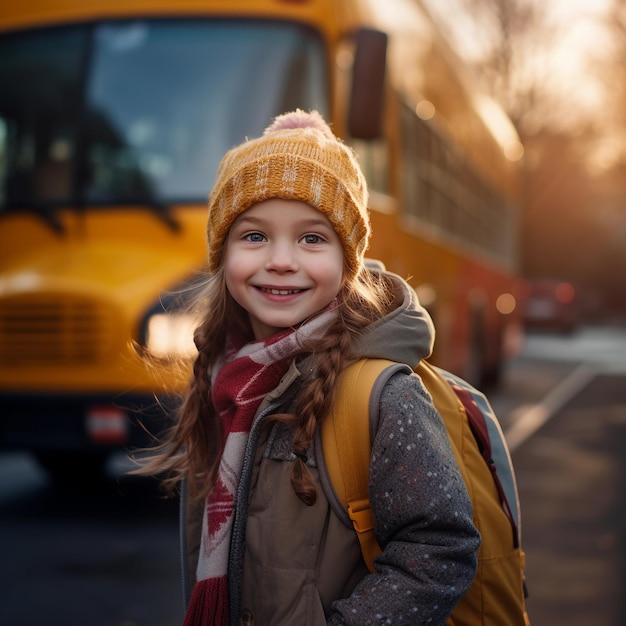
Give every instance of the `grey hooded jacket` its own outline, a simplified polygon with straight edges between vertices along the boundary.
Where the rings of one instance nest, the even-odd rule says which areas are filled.
[[[316,483],[318,498],[313,506],[305,506],[295,495],[290,484],[291,464],[296,460],[291,449],[292,434],[284,425],[261,429],[265,417],[272,412],[283,412],[306,377],[306,360],[298,368],[294,362],[278,387],[263,400],[250,433],[237,498],[229,566],[229,600],[232,625],[292,626],[414,624],[442,625],[473,580],[480,537],[473,524],[471,502],[452,453],[444,426],[419,378],[404,369],[393,374],[385,384],[380,397],[378,429],[374,439],[370,468],[370,497],[378,541],[383,550],[376,560],[376,573],[370,574],[362,561],[359,544],[346,513],[331,489],[318,438],[309,453],[307,463]],[[434,336],[432,323],[410,286],[394,275],[398,303],[394,311],[370,326],[357,345],[358,356],[391,359],[412,367],[431,354]],[[199,548],[202,511],[187,504],[183,496],[181,510],[184,588],[188,603]]]

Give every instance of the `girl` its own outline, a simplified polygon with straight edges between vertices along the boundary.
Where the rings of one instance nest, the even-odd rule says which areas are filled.
[[[364,257],[370,233],[365,180],[351,150],[336,137],[318,113],[297,111],[278,117],[262,136],[231,149],[222,160],[210,198],[207,230],[209,279],[200,297],[204,307],[203,321],[194,334],[198,351],[191,383],[173,428],[144,472],[165,471],[168,488],[183,482],[183,530],[188,587],[193,587],[184,625],[293,625],[442,624],[473,580],[479,536],[472,522],[471,504],[448,442],[446,431],[418,377],[398,372],[389,380],[381,396],[380,420],[370,464],[370,495],[378,540],[383,550],[371,575],[363,563],[356,534],[330,489],[317,436],[319,423],[332,405],[337,376],[346,365],[361,357],[382,357],[414,365],[432,352],[433,326],[408,285],[396,276],[365,268]]]

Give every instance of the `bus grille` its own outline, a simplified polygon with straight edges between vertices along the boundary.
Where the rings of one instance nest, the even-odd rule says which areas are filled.
[[[4,366],[21,365],[70,365],[93,364],[101,361],[111,347],[112,335],[112,316],[110,311],[103,308],[98,302],[83,297],[63,295],[44,297],[39,295],[28,298],[23,297],[0,301],[0,364]]]

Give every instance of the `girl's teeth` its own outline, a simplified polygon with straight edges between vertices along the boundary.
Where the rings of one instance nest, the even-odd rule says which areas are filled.
[[[273,295],[287,295],[295,293],[295,290],[285,290],[271,289],[266,290]]]

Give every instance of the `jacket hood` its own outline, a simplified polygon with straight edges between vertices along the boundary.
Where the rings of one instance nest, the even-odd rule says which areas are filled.
[[[420,305],[417,295],[407,282],[395,274],[381,270],[383,274],[392,280],[396,295],[396,306],[393,311],[370,325],[360,339],[356,342],[355,349],[356,355],[360,358],[381,358],[407,364],[413,369],[423,360],[432,354],[435,332],[432,320],[425,308]]]

